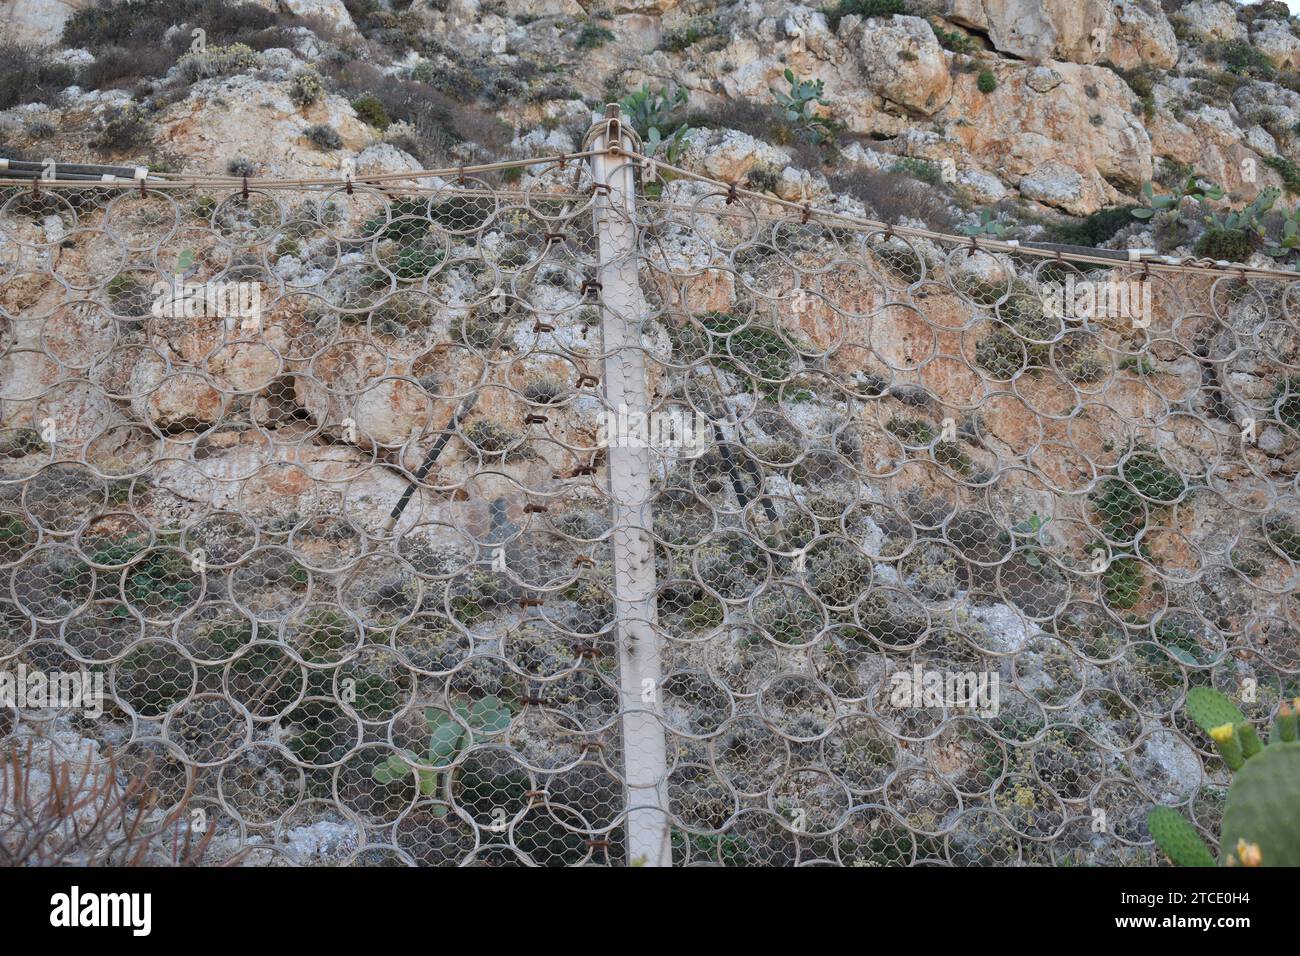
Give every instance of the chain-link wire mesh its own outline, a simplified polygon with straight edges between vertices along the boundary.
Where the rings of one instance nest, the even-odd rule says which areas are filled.
[[[1181,707],[1190,686],[1216,685],[1261,724],[1298,691],[1296,474],[1300,466],[1300,353],[1295,285],[1281,279],[1086,266],[826,219],[608,155],[604,175],[583,160],[530,166],[503,184],[472,176],[342,186],[9,189],[0,209],[0,671],[103,675],[104,709],[7,707],[0,734],[113,756],[125,780],[143,778],[162,820],[182,812],[209,832],[206,862],[404,864],[1137,864],[1157,861],[1142,821],[1153,802],[1182,806],[1212,839],[1227,776]],[[666,838],[663,859],[628,850],[629,805]],[[604,185],[637,174],[635,207]]]

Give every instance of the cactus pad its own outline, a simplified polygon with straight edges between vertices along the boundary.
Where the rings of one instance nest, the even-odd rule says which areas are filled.
[[[1224,811],[1220,853],[1226,858],[1240,840],[1259,845],[1262,853],[1262,866],[1300,866],[1300,742],[1272,743],[1250,759],[1236,774],[1229,791]]]
[[[1223,694],[1210,688],[1199,687],[1189,690],[1186,700],[1186,708],[1188,713],[1198,726],[1207,733],[1212,728],[1227,724],[1239,724],[1246,720],[1237,707]]]
[[[1176,865],[1188,867],[1211,867],[1215,865],[1215,859],[1192,825],[1179,813],[1168,807],[1158,806],[1150,810],[1147,817],[1147,829],[1157,844]]]

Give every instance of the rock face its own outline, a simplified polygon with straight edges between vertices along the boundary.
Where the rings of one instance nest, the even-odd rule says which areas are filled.
[[[1122,69],[1135,69],[1142,66],[1164,69],[1172,68],[1179,59],[1179,47],[1173,28],[1160,6],[1155,0],[1128,0],[1113,5],[1115,25],[1106,48],[1105,60]]]
[[[1179,8],[1178,14],[1187,24],[1191,30],[1210,40],[1224,40],[1245,39],[1247,35],[1246,27],[1237,20],[1235,5],[1225,0],[1195,0]]]
[[[331,94],[310,107],[300,108],[289,99],[286,83],[276,83],[244,75],[197,82],[185,99],[169,108],[160,115],[158,140],[194,158],[196,170],[225,173],[225,164],[232,156],[243,156],[257,165],[262,175],[297,176],[312,173],[338,172],[342,158],[364,150],[375,135],[357,116],[345,99]],[[323,151],[307,139],[306,131],[315,124],[329,125],[339,133],[345,151]]]
[[[859,61],[870,88],[888,101],[923,115],[932,115],[944,106],[952,96],[953,85],[946,56],[929,24],[919,17],[895,16],[888,21],[870,20],[862,24],[858,48]]]
[[[1165,69],[1177,62],[1178,50],[1173,28],[1155,0],[1122,0],[1113,4],[1104,0],[949,0],[946,16],[957,23],[987,33],[995,49],[1025,59],[1040,61],[1056,59],[1088,64],[1105,60],[1126,69],[1145,64]]]
[[[1279,70],[1294,71],[1300,68],[1300,41],[1285,22],[1271,19],[1259,19],[1254,26],[1250,35],[1250,42],[1257,50],[1265,55]]]
[[[940,116],[954,123],[953,131],[971,156],[984,168],[998,170],[1004,181],[1020,184],[1027,176],[1033,198],[1077,215],[1086,215],[1113,201],[1118,194],[1113,182],[1126,183],[1131,190],[1152,176],[1152,143],[1143,124],[1131,113],[1132,92],[1113,72],[1100,67],[1056,62],[1050,68],[1008,63],[999,73],[997,88],[989,95],[978,91],[975,77],[968,74],[958,78],[951,101]]]
[[[56,42],[66,22],[75,12],[93,5],[93,0],[0,0],[0,36],[14,42],[35,45],[44,45]]]
[[[1097,0],[958,0],[950,0],[947,16],[955,22],[987,33],[996,50],[1023,58],[1036,60],[1063,59],[1090,64],[1102,58],[1116,19],[1110,3]]]

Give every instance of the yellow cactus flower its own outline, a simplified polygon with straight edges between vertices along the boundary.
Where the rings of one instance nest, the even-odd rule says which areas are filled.
[[[1234,727],[1232,723],[1227,723],[1210,729],[1209,734],[1216,743],[1223,744],[1232,739],[1234,732]]]
[[[1248,843],[1243,839],[1239,839],[1236,850],[1237,856],[1243,865],[1249,867],[1259,867],[1262,863],[1262,852],[1258,844]]]

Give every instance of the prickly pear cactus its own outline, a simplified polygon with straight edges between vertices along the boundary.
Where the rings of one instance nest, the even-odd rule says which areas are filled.
[[[1192,825],[1178,812],[1168,807],[1158,806],[1151,809],[1147,818],[1148,830],[1157,844],[1176,865],[1187,867],[1215,867],[1215,859]]]
[[[1221,840],[1221,854],[1226,861],[1240,840],[1258,846],[1261,854],[1260,864],[1266,866],[1300,866],[1300,742],[1274,742],[1248,760],[1235,775],[1225,804]]]
[[[1210,688],[1200,687],[1189,690],[1186,700],[1186,709],[1188,714],[1200,728],[1208,733],[1211,729],[1227,724],[1236,724],[1244,722],[1245,718],[1240,711],[1226,696]]]

